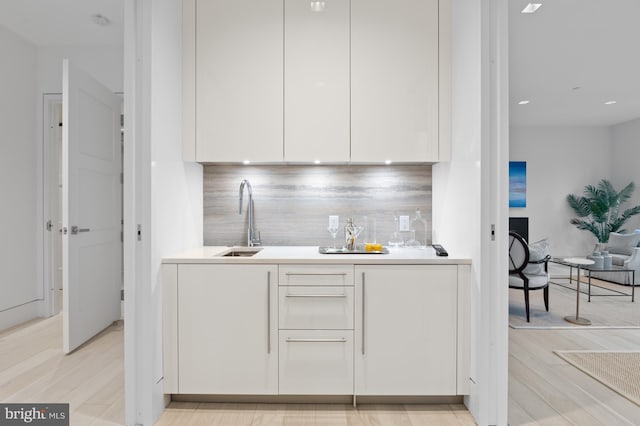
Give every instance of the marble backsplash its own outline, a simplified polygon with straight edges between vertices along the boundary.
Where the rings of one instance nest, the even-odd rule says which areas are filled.
[[[245,245],[248,219],[246,208],[248,194],[245,189],[243,215],[238,214],[239,185],[243,179],[249,180],[253,189],[255,229],[260,231],[263,245],[293,245],[331,246],[332,239],[327,229],[329,215],[340,215],[340,229],[337,240],[341,246],[347,217],[353,217],[357,223],[362,216],[375,217],[377,242],[386,244],[395,227],[394,215],[408,215],[413,218],[416,208],[420,208],[422,215],[427,220],[427,240],[431,243],[432,197],[432,168],[428,165],[387,165],[383,166],[343,165],[296,166],[290,165],[268,166],[204,165],[204,245]]]

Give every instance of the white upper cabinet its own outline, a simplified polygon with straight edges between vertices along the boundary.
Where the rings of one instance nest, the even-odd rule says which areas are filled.
[[[350,24],[349,19],[349,0],[325,1],[323,7],[313,10],[309,1],[301,0],[285,0],[284,77],[284,143],[285,161],[298,162],[348,162],[350,158],[349,136],[350,128],[350,102],[349,98],[350,60],[349,37]]]
[[[303,0],[183,0],[183,121],[184,157],[185,161],[280,163],[284,162],[379,163],[387,161],[413,163],[447,161],[450,155],[450,0],[329,0],[322,2]]]
[[[274,162],[283,160],[283,0],[185,0],[189,2],[196,1],[195,28],[195,103],[196,126],[195,159],[200,162],[232,162],[248,160],[258,162]]]
[[[351,160],[355,162],[378,162],[388,160],[396,162],[429,162],[442,160],[439,141],[440,109],[440,96],[450,96],[440,91],[439,75],[440,71],[439,56],[439,2],[445,6],[446,0],[351,0]]]

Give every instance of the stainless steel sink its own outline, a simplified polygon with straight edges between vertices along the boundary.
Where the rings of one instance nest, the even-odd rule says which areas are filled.
[[[262,248],[240,247],[234,247],[224,252],[219,255],[221,257],[249,257],[253,256],[258,253],[262,250]]]

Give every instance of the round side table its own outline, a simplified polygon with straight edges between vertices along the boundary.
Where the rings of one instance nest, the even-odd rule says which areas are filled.
[[[579,325],[591,325],[591,321],[588,319],[579,316],[579,303],[580,289],[579,291],[580,283],[580,268],[585,266],[592,265],[596,262],[585,258],[573,258],[567,258],[563,259],[563,261],[577,267],[577,272],[576,305],[576,312],[575,316],[572,315],[564,317],[564,320],[571,323]]]

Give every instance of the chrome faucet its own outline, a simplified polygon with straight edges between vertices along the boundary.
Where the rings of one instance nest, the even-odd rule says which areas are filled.
[[[252,189],[251,185],[249,181],[245,179],[241,182],[239,190],[239,214],[242,214],[243,198],[244,190],[245,186],[247,187],[249,196],[248,197],[248,219],[247,242],[247,246],[251,247],[263,245],[260,238],[260,233],[255,231],[254,226],[254,207],[252,195]]]

